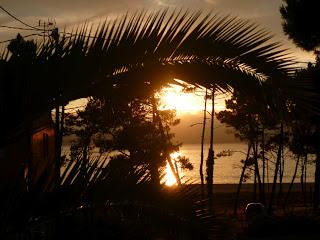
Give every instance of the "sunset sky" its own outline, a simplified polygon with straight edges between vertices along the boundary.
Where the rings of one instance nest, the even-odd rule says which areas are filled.
[[[54,21],[59,29],[71,29],[86,21],[95,23],[103,20],[108,16],[112,18],[118,15],[128,12],[133,12],[140,9],[151,10],[159,9],[168,7],[195,10],[213,11],[225,15],[229,14],[235,16],[252,20],[264,28],[270,31],[274,36],[274,40],[283,42],[286,48],[290,48],[294,55],[303,66],[306,62],[315,60],[313,55],[296,48],[287,38],[282,32],[281,19],[279,8],[282,4],[282,0],[172,0],[119,0],[115,1],[97,0],[30,0],[26,1],[16,0],[0,0],[0,5],[20,19],[33,26],[37,26],[39,20],[44,21]],[[175,130],[180,141],[191,142],[198,141],[200,134],[200,125],[189,126],[201,121],[202,117],[203,100],[203,96],[195,97],[191,94],[180,93],[178,87],[171,90],[165,90],[163,99],[163,103],[169,108],[175,108],[178,113],[178,117],[181,118],[181,124]],[[0,25],[25,27],[0,9]],[[16,37],[17,30],[0,27],[0,42]],[[229,137],[224,134],[224,130],[217,130],[218,139],[222,141],[234,141]],[[223,94],[217,98],[217,103],[216,110],[223,109]],[[29,35],[30,31],[21,30],[21,35]],[[0,44],[0,49],[4,48],[4,44]]]
[[[275,39],[284,43],[286,47],[291,48],[299,60],[303,62],[311,61],[315,58],[311,54],[295,48],[293,44],[283,35],[281,24],[281,17],[279,11],[279,7],[283,4],[281,0],[181,0],[119,0],[115,1],[105,0],[67,0],[30,0],[26,1],[16,0],[0,0],[0,5],[14,14],[14,15],[33,26],[37,25],[40,20],[45,21],[49,20],[54,21],[60,29],[66,28],[71,28],[86,21],[98,21],[103,19],[107,16],[114,17],[118,15],[129,11],[134,12],[135,10],[148,9],[152,10],[167,7],[209,11],[220,13],[224,15],[228,14],[252,20],[275,35]],[[23,26],[0,10],[0,25]],[[8,29],[0,28],[0,41],[6,40],[15,36],[16,31]]]

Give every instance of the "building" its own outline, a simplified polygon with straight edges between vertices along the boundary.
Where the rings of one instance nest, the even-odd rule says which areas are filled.
[[[51,117],[51,114],[46,113],[32,119],[29,125],[25,122],[14,129],[9,131],[5,140],[1,151],[2,153],[2,157],[0,156],[1,165],[0,184],[1,189],[9,189],[14,188],[21,191],[39,191],[43,192],[50,191],[54,185],[55,173],[55,134]]]

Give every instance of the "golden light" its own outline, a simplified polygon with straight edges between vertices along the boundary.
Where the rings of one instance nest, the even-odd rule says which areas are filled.
[[[175,110],[179,113],[195,113],[199,111],[201,111],[201,106],[203,101],[203,97],[198,97],[191,93],[187,93],[183,92],[183,88],[179,86],[173,86],[169,88],[164,88],[161,93],[161,106],[165,109],[171,109]]]
[[[177,183],[176,179],[174,175],[168,162],[167,161],[165,172],[165,185],[170,186],[176,185]],[[177,157],[181,156],[180,155],[179,152],[175,152],[171,154],[170,153],[170,157],[173,162]]]
[[[169,163],[167,163],[165,173],[165,185],[170,186],[176,185],[177,183],[177,182],[173,173],[171,170]]]
[[[180,155],[180,153],[178,152],[173,152],[175,153],[171,153],[170,156],[172,160],[177,159]]]
[[[169,86],[162,89],[157,95],[160,99],[160,109],[169,110],[176,110],[178,115],[185,114],[198,114],[203,111],[204,107],[204,100],[205,90],[199,88],[192,92],[186,92],[182,86],[170,84]],[[72,101],[67,105],[65,107],[66,112],[75,112],[78,110],[83,110],[88,102],[88,98],[83,98]],[[215,111],[225,110],[225,99],[231,96],[227,94],[215,93]],[[211,108],[211,100],[207,100],[207,109],[210,110]],[[186,84],[185,82],[179,80],[175,80],[177,81]]]
[[[83,111],[85,108],[88,102],[88,99],[86,98],[79,98],[81,99],[74,100],[69,102],[65,107],[65,111],[68,113],[73,113],[77,111],[78,110]]]
[[[202,89],[197,89],[196,92],[185,92],[182,86],[174,85],[170,85],[170,87],[166,87],[162,89],[158,96],[160,97],[160,108],[168,110],[176,110],[177,114],[187,114],[185,113],[193,114],[197,114],[202,111],[203,111],[204,107],[204,99],[205,91]],[[227,96],[223,94],[216,94],[215,99],[215,110],[220,111],[225,109],[225,99]],[[211,109],[211,100],[207,100],[207,109]]]

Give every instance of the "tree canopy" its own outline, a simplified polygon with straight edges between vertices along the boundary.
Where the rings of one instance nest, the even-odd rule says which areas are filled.
[[[280,10],[283,20],[282,24],[284,33],[299,47],[305,50],[309,51],[316,50],[320,45],[320,31],[318,19],[319,9],[317,0],[310,1],[296,0],[283,0],[286,4],[281,6]]]
[[[49,40],[38,46],[35,58],[29,65],[27,73],[19,74],[21,66],[15,61],[11,61],[12,55],[4,53],[1,62],[2,80],[8,83],[13,81],[28,83],[30,95],[28,111],[36,113],[50,110],[58,104],[63,105],[71,100],[91,96],[114,95],[130,98],[148,95],[167,83],[174,82],[174,78],[182,79],[196,86],[203,86],[209,88],[213,86],[219,91],[230,91],[234,88],[249,95],[263,96],[265,82],[272,86],[272,97],[264,98],[265,104],[278,111],[285,106],[281,98],[292,95],[293,88],[288,88],[290,77],[294,70],[290,55],[282,48],[280,43],[270,41],[270,34],[253,23],[230,16],[215,15],[210,13],[206,15],[201,12],[178,11],[166,9],[158,11],[152,13],[145,11],[125,15],[114,20],[107,20],[99,25],[96,30],[87,24],[79,28],[73,33],[61,33],[59,38]],[[4,92],[5,104],[13,108],[19,108],[12,105],[11,101],[14,97],[20,103],[19,97],[14,95],[17,86],[9,87]],[[299,98],[304,98],[304,94],[299,94]]]

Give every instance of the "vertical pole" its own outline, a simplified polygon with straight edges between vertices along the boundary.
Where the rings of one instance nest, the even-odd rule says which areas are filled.
[[[213,146],[214,142],[214,113],[215,109],[214,104],[215,103],[214,100],[215,88],[213,85],[212,90],[212,104],[211,117],[210,136],[210,142],[208,156],[206,164],[207,176],[206,178],[207,182],[207,191],[209,202],[209,208],[212,208],[213,192],[213,181],[214,161],[214,150]]]
[[[204,143],[205,133],[206,121],[207,103],[207,88],[206,88],[204,100],[205,100],[203,115],[203,126],[202,130],[201,147],[201,154],[200,169],[201,187],[201,193],[202,199],[204,196],[204,179],[203,170],[204,152]]]

